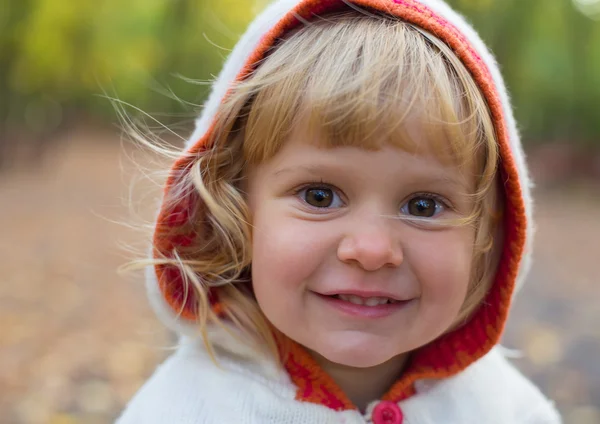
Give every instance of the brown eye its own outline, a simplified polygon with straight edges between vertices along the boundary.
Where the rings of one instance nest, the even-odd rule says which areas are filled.
[[[316,207],[325,208],[331,206],[334,198],[334,194],[332,190],[327,188],[311,188],[305,190],[304,200],[312,206]]]
[[[440,205],[437,204],[436,200],[432,198],[422,197],[417,197],[412,199],[408,203],[408,210],[409,214],[414,216],[421,217],[431,217],[435,215]]]

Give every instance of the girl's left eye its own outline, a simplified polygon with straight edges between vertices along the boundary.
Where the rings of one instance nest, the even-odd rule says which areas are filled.
[[[343,206],[343,203],[338,194],[331,187],[317,186],[309,186],[298,191],[297,194],[304,202],[313,207],[318,208],[335,208]]]
[[[442,201],[431,195],[419,195],[410,199],[401,209],[403,213],[416,217],[429,218],[434,216],[444,211],[446,207]]]

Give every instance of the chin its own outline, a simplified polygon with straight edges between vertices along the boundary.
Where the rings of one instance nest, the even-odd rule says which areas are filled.
[[[356,368],[368,368],[383,364],[398,354],[388,354],[384,351],[371,346],[365,347],[354,347],[345,349],[337,347],[335,348],[330,346],[323,349],[317,349],[314,351],[328,361],[339,365]]]

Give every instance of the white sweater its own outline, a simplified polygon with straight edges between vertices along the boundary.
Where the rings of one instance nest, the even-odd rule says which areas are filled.
[[[325,423],[348,424],[371,423],[371,412],[378,402],[370,405],[365,414],[355,411],[338,412],[321,405],[295,401],[296,389],[284,371],[279,372],[267,364],[259,365],[255,362],[232,355],[221,355],[219,359],[220,368],[213,363],[199,342],[184,338],[176,353],[165,361],[132,400],[116,424],[221,424],[225,423],[250,424],[288,424]],[[483,358],[456,376],[440,381],[420,381],[416,384],[417,394],[398,404],[404,415],[403,424],[558,424],[560,419],[552,404],[504,358],[499,349],[495,348]]]

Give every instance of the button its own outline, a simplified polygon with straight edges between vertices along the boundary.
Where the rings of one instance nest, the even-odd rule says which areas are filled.
[[[378,404],[374,407],[372,414],[372,420],[374,424],[402,424],[403,420],[403,414],[401,410],[397,404],[393,402],[389,401],[383,401]]]

